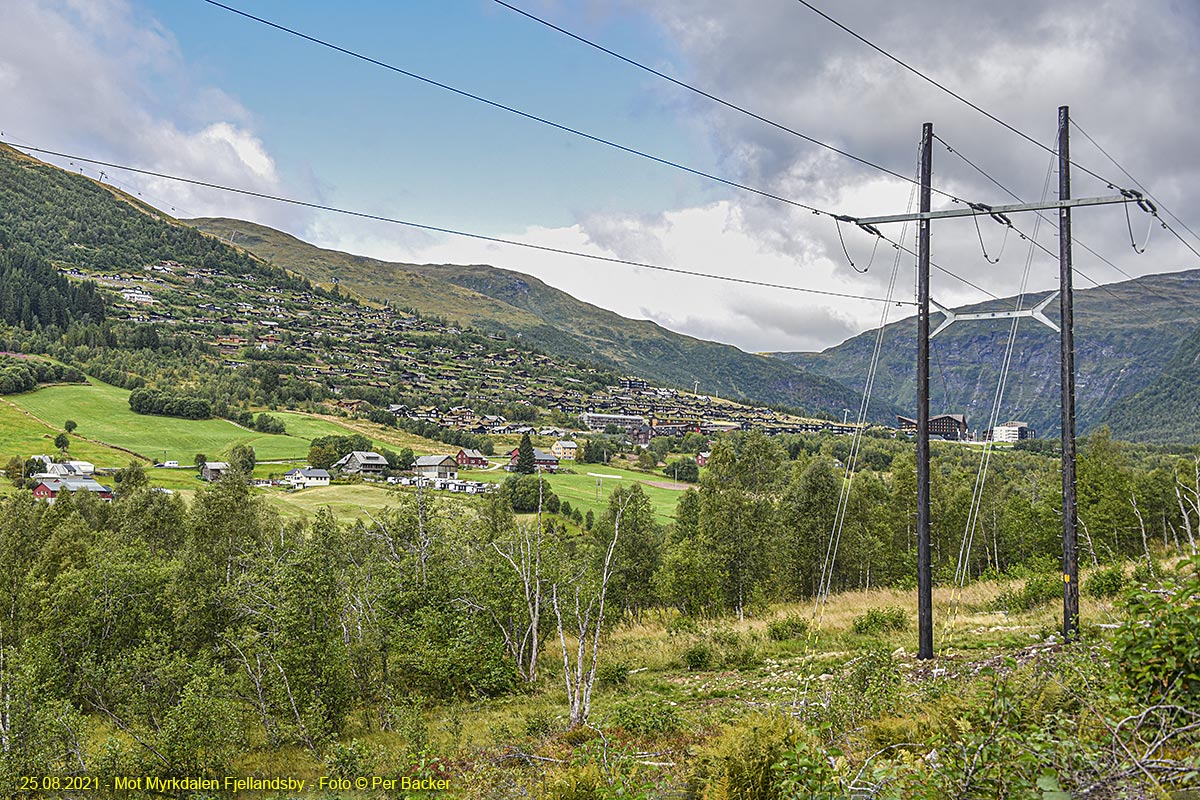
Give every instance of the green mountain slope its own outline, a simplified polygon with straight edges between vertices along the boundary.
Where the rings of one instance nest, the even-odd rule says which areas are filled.
[[[1108,286],[1075,291],[1078,428],[1082,433],[1114,419],[1108,415],[1118,402],[1144,391],[1158,380],[1185,338],[1193,334],[1200,322],[1200,270],[1147,276]],[[933,340],[931,364],[931,404],[933,412],[967,413],[971,428],[986,427],[1011,322],[959,322]],[[1059,428],[1059,335],[1039,323],[1021,320],[1000,420],[1025,420],[1044,436],[1056,436]],[[915,408],[915,321],[914,317],[885,326],[883,354],[874,392],[879,399],[907,410]],[[820,353],[777,353],[776,357],[857,388],[862,386],[877,332],[869,331]],[[1153,432],[1158,423],[1147,420],[1136,425],[1122,425],[1121,434],[1143,439],[1162,439]],[[955,311],[988,311],[1014,307],[1015,297],[957,309]],[[1025,298],[1025,308],[1045,297],[1045,292]],[[1056,302],[1051,303],[1046,316],[1057,319]],[[1200,438],[1195,422],[1186,438]],[[941,318],[935,312],[934,327]]]
[[[764,356],[750,354],[736,348],[675,333],[649,321],[633,320],[581,301],[530,276],[483,265],[418,265],[386,262],[318,248],[277,230],[239,220],[206,218],[187,221],[201,230],[226,237],[236,230],[235,242],[278,266],[323,284],[337,280],[340,286],[360,295],[477,327],[521,336],[522,341],[550,353],[593,362],[642,376],[654,382],[689,387],[698,380],[704,390],[728,397],[799,406],[809,411],[839,412],[844,407],[858,408],[859,393],[837,381]],[[882,403],[876,418],[888,418],[894,410]]]
[[[1158,377],[1147,386],[1134,394],[1121,398],[1109,407],[1103,418],[1117,437],[1159,443],[1195,443],[1200,440],[1200,326],[1181,342],[1176,352]]]

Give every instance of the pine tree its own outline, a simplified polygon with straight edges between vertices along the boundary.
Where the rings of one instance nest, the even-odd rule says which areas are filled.
[[[523,435],[518,449],[518,453],[515,471],[521,474],[531,474],[535,472],[536,466],[536,462],[534,450],[529,433],[527,432]]]

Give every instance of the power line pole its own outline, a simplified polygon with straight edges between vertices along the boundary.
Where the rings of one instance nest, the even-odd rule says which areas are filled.
[[[875,225],[912,221],[918,221],[917,386],[917,503],[919,659],[933,658],[930,532],[929,374],[930,252],[930,222],[934,219],[989,216],[1006,223],[1005,214],[1057,208],[1060,215],[1060,319],[1058,327],[1041,313],[1049,297],[1032,309],[961,314],[942,309],[945,318],[933,336],[958,321],[1005,319],[1027,316],[1061,332],[1062,356],[1063,575],[1064,579],[1064,635],[1069,638],[1077,635],[1078,613],[1077,517],[1075,463],[1074,367],[1070,209],[1076,206],[1095,206],[1137,202],[1140,194],[1122,189],[1120,194],[1076,199],[1070,197],[1070,166],[1068,144],[1069,109],[1065,106],[1059,108],[1059,197],[1056,201],[997,206],[972,203],[932,212],[930,203],[933,124],[924,123],[920,164],[920,212],[848,219],[873,234]]]
[[[1072,640],[1078,633],[1079,605],[1077,526],[1075,415],[1075,382],[1073,326],[1071,207],[1065,205],[1059,209],[1060,269],[1061,416],[1061,465],[1063,494],[1062,509],[1063,531],[1062,542],[1063,552],[1064,608],[1063,633],[1065,638]],[[1058,108],[1058,144],[1059,202],[1071,199],[1069,144],[1069,107],[1064,105]]]
[[[930,218],[922,217],[918,223],[917,433],[916,449],[917,475],[918,596],[919,659],[933,659],[932,591],[930,525],[930,472],[929,431],[930,339],[929,332],[930,296]],[[931,189],[933,124],[928,122],[923,125],[920,167],[919,209],[924,215],[931,211]]]

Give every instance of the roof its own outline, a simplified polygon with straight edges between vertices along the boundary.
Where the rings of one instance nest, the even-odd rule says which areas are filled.
[[[226,462],[215,461],[205,462],[204,468],[211,470],[226,470],[231,466]]]
[[[352,451],[336,463],[335,466],[346,463],[352,458],[361,463],[368,464],[379,464],[386,465],[387,461],[383,456],[377,453],[365,451]]]
[[[448,460],[456,464],[454,457],[446,455],[429,455],[417,457],[414,463],[414,467],[431,466],[438,466],[443,464]]]
[[[555,442],[555,445],[563,447],[577,447],[576,441],[568,440],[560,440]]]
[[[106,493],[111,492],[110,488],[100,484],[92,478],[76,477],[63,477],[61,478],[49,478],[41,481],[41,485],[44,485],[53,492],[57,493],[64,490],[72,492],[83,490],[99,493]]]
[[[464,448],[460,450],[466,457],[470,458],[483,459],[487,459],[479,450],[475,449],[468,449]]]
[[[303,477],[310,478],[330,478],[331,476],[327,470],[319,468],[306,468],[302,469],[295,469],[286,474],[290,475],[297,474]]]

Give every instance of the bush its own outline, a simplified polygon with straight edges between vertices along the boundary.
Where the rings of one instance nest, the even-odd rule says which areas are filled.
[[[1195,600],[1200,594],[1200,557],[1194,557],[1185,563],[1185,572],[1181,577],[1164,579],[1162,592],[1140,587],[1131,593],[1125,605],[1128,617],[1118,630],[1114,650],[1131,687],[1149,702],[1177,703],[1189,707],[1200,707],[1200,638],[1195,634],[1200,628],[1200,603]]]
[[[1055,573],[1038,573],[1030,576],[1019,590],[1009,589],[1002,592],[992,604],[992,609],[1001,611],[1030,610],[1061,598],[1063,594],[1063,585],[1061,576]]]
[[[1148,561],[1139,560],[1135,566],[1132,575],[1132,579],[1133,583],[1141,585],[1157,585],[1159,578],[1164,574],[1161,566]]]
[[[767,631],[768,638],[773,641],[787,641],[801,638],[809,632],[810,625],[808,619],[798,614],[792,614],[785,617],[771,621],[768,626]]]
[[[680,730],[681,720],[675,708],[660,699],[642,697],[619,704],[613,709],[608,718],[609,727],[622,729],[628,732],[646,736],[670,734]]]
[[[852,622],[853,632],[864,635],[873,635],[893,631],[901,631],[907,629],[910,623],[909,615],[903,608],[894,606],[873,608],[861,615],[855,617]]]
[[[1125,587],[1126,580],[1122,565],[1116,564],[1089,574],[1082,584],[1082,591],[1087,597],[1108,599],[1119,595]]]
[[[714,661],[714,656],[713,649],[707,643],[699,642],[690,646],[682,652],[682,657],[683,663],[689,671],[699,671],[709,669],[712,665]]]
[[[699,630],[695,620],[690,617],[681,615],[670,620],[667,624],[665,629],[668,636],[675,636],[689,634],[697,634]]]
[[[781,715],[753,714],[725,728],[716,740],[702,749],[695,761],[695,765],[688,781],[689,797],[703,797],[707,800],[774,800],[779,797],[773,767],[796,742],[796,736],[787,718]]]
[[[621,661],[615,661],[613,662],[606,662],[598,665],[596,674],[598,683],[602,686],[622,686],[628,684],[629,668],[628,663]]]

